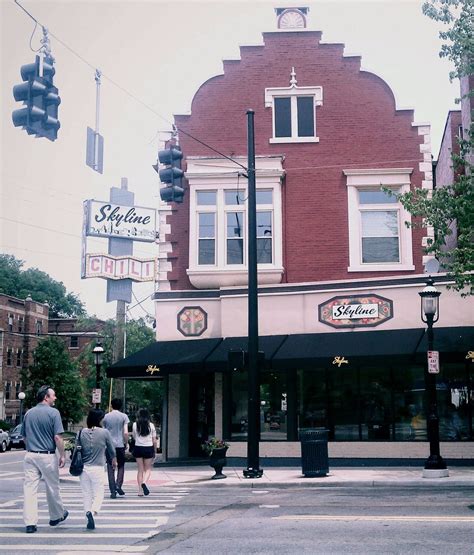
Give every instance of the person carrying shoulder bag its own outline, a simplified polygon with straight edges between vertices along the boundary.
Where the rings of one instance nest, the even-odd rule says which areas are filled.
[[[105,468],[106,460],[106,452],[112,462],[112,466],[116,469],[117,461],[115,454],[115,447],[109,431],[101,427],[105,412],[99,409],[91,409],[87,418],[87,427],[82,429],[78,443],[82,448],[82,457],[84,465],[83,471],[80,475],[80,481],[83,497],[83,501],[86,518],[86,525],[87,529],[91,530],[95,529],[95,522],[94,518],[98,513],[102,505],[104,497]]]

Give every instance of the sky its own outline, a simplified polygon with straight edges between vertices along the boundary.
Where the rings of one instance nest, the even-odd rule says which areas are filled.
[[[172,114],[189,113],[193,96],[204,81],[222,72],[222,59],[239,59],[239,46],[262,44],[262,32],[276,30],[275,7],[309,6],[309,29],[322,31],[322,41],[345,43],[345,53],[362,55],[362,68],[374,72],[386,81],[394,93],[398,108],[415,108],[415,122],[431,123],[432,152],[436,160],[448,111],[457,108],[455,100],[459,95],[459,84],[449,82],[450,63],[439,57],[441,24],[423,16],[419,0],[332,0],[307,2],[254,0],[221,0],[217,2],[166,0],[132,1],[18,0],[51,34],[51,51],[56,60],[55,84],[62,100],[59,110],[60,128],[56,142],[34,138],[11,123],[11,112],[22,106],[13,99],[12,87],[21,82],[20,67],[33,61],[42,33],[31,18],[11,0],[0,0],[1,63],[0,216],[0,253],[12,254],[24,261],[24,268],[37,267],[65,285],[68,291],[78,294],[89,314],[108,319],[115,315],[116,303],[106,303],[106,281],[99,278],[81,279],[82,202],[86,199],[108,200],[111,186],[119,187],[122,176],[128,178],[129,190],[135,192],[135,205],[158,208],[160,182],[152,166],[171,126]],[[95,125],[95,68],[102,70],[100,129],[105,141],[103,175],[96,173],[85,164],[86,129]],[[130,319],[154,315],[153,303],[149,298],[154,290],[154,283],[133,285],[134,296],[128,310]],[[134,255],[142,257],[157,256],[157,245],[134,242]],[[107,239],[88,238],[88,252],[107,253]]]

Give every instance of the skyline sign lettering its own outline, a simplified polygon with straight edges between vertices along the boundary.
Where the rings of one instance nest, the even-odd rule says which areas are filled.
[[[337,320],[344,319],[376,318],[379,316],[379,305],[374,303],[370,304],[367,303],[363,304],[347,304],[333,305],[332,310],[333,319]]]
[[[323,303],[318,306],[319,321],[334,328],[343,328],[366,327],[376,326],[392,318],[393,316],[393,302],[376,294],[369,294],[365,295],[351,295],[334,297]]]
[[[139,282],[154,281],[157,273],[157,258],[144,259],[131,256],[125,256],[115,257],[110,255],[100,254],[86,254],[85,278],[97,277],[114,280],[129,279]]]
[[[90,199],[85,201],[87,208],[87,220],[86,235],[93,236],[118,238],[149,242],[154,242],[156,239],[156,209],[133,206],[123,206],[109,202],[99,201]]]

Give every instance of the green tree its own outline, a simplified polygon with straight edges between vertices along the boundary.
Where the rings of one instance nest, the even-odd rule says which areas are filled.
[[[474,190],[472,162],[474,130],[471,113],[469,129],[463,129],[463,137],[460,141],[460,155],[453,155],[453,166],[455,170],[454,182],[445,187],[439,187],[432,191],[418,188],[399,197],[400,201],[413,216],[422,218],[422,226],[432,226],[435,231],[435,239],[429,239],[426,253],[434,255],[440,262],[443,269],[451,275],[455,282],[454,289],[465,295],[474,294]],[[454,64],[454,69],[450,74],[450,80],[465,78],[474,75],[474,3],[470,0],[430,0],[423,4],[423,13],[432,19],[447,26],[447,30],[440,32],[439,36],[444,42],[441,47],[440,56],[448,59]],[[457,241],[454,247],[447,247],[446,238],[453,233],[453,222],[457,229]],[[469,99],[474,96],[474,92],[471,88],[462,99]]]
[[[162,380],[126,380],[126,402],[128,407],[132,407],[132,411],[138,407],[148,408],[152,414],[157,415],[161,414],[162,394]],[[103,392],[101,405],[103,409],[107,409],[110,396],[110,380],[105,379],[105,369],[113,363],[113,356],[116,333],[116,320],[110,319],[105,322],[101,334],[101,342],[104,349],[103,363],[101,369],[101,383]],[[154,331],[149,327],[144,319],[126,321],[126,357],[146,347],[155,341]],[[92,351],[96,343],[91,343],[80,359],[90,368],[86,381],[86,387],[89,392],[95,387],[96,370]],[[91,319],[81,319],[75,329],[90,329]]]
[[[68,293],[63,283],[55,280],[44,272],[36,268],[31,268],[26,270],[22,270],[24,262],[17,259],[12,255],[0,254],[0,292],[17,298],[24,299],[29,295],[36,301],[43,303],[47,301],[50,306],[50,316],[55,317],[68,317],[85,315],[85,308],[78,296],[72,293]]]
[[[40,341],[34,352],[34,364],[22,372],[22,382],[25,386],[26,394],[26,406],[30,407],[36,405],[36,392],[41,385],[50,385],[55,391],[57,397],[56,406],[60,412],[65,425],[79,422],[84,416],[87,403],[84,387],[84,382],[75,364],[71,359],[63,341],[56,337],[49,337]]]

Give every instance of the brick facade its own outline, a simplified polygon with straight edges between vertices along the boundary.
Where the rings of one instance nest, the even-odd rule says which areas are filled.
[[[37,345],[39,340],[47,334],[49,309],[49,305],[36,302],[29,297],[23,300],[1,294],[0,299],[0,418],[12,421],[16,421],[19,409],[19,403],[17,395],[21,389],[21,370],[28,367],[33,361],[33,352]]]
[[[361,61],[359,56],[344,57],[344,44],[321,44],[321,32],[275,32],[264,34],[264,46],[241,47],[241,60],[224,61],[224,74],[210,79],[201,86],[193,99],[191,115],[180,115],[175,118],[178,127],[229,156],[246,156],[247,146],[246,111],[250,108],[255,111],[256,155],[283,155],[286,175],[283,187],[283,282],[294,283],[400,275],[400,272],[348,272],[349,254],[347,188],[343,169],[412,167],[411,184],[415,187],[431,187],[431,156],[428,126],[420,127],[413,123],[413,110],[396,110],[394,95],[388,85],[376,75],[361,70]],[[269,144],[272,133],[272,109],[264,106],[264,93],[266,87],[288,87],[291,68],[295,68],[298,87],[319,86],[323,87],[324,103],[316,109],[316,126],[319,143]],[[171,289],[193,289],[186,274],[189,262],[189,197],[188,193],[182,205],[172,205],[166,219],[168,232],[163,239],[167,242],[168,278]],[[413,260],[415,269],[404,274],[423,273],[422,242],[425,230],[413,230]],[[211,156],[212,152],[183,133],[179,141],[186,156]]]

